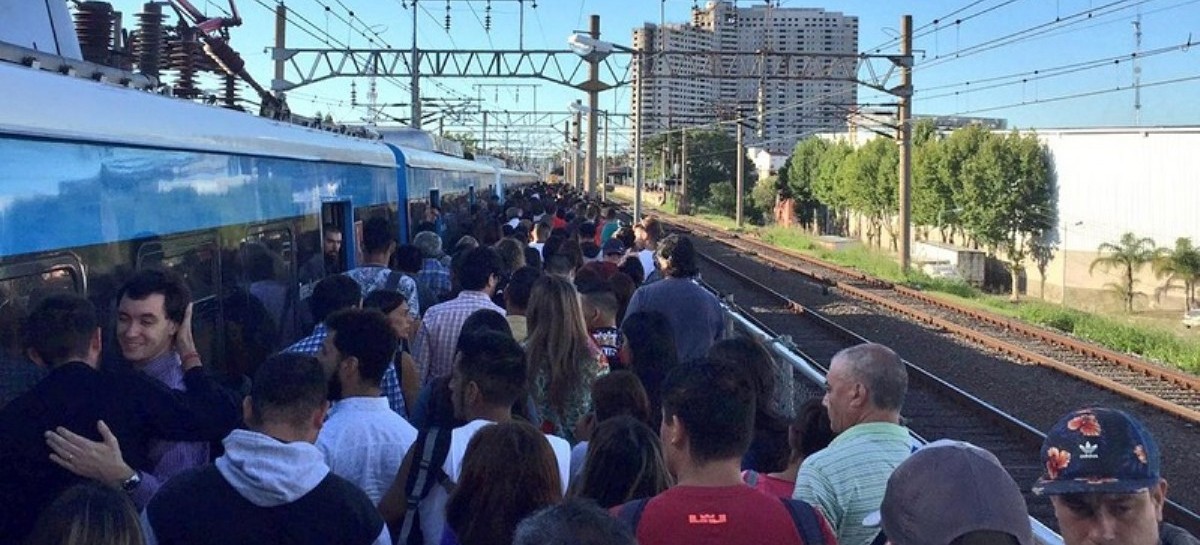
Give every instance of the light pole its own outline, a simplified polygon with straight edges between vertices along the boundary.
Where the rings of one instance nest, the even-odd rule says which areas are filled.
[[[613,44],[599,40],[600,32],[600,17],[593,14],[590,18],[590,27],[587,34],[579,33],[573,34],[566,39],[571,49],[589,64],[589,80],[576,87],[588,93],[588,113],[587,156],[585,164],[586,190],[589,195],[594,195],[596,179],[596,164],[598,129],[597,113],[599,109],[599,92],[612,87],[599,81],[599,64],[611,54],[615,48]]]

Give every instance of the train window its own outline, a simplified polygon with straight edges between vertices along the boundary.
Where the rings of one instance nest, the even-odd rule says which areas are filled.
[[[242,316],[231,316],[226,308],[226,320],[235,320],[241,322],[243,331],[260,327],[265,330],[255,338],[259,341],[270,338],[271,349],[283,348],[281,343],[297,338],[296,303],[298,297],[294,258],[294,241],[291,228],[255,228],[241,240],[239,250],[243,276],[240,281],[254,301],[246,300],[246,308],[254,307],[254,311]],[[261,324],[250,324],[251,320],[265,322]],[[246,292],[240,292],[238,296],[244,296]]]
[[[192,326],[198,351],[203,361],[212,362],[222,343],[221,334],[221,312],[218,298],[219,278],[219,255],[217,243],[210,235],[174,237],[149,241],[142,244],[137,250],[137,269],[161,268],[173,271],[184,278],[192,292],[193,308]]]
[[[28,312],[44,297],[56,293],[84,293],[85,284],[82,266],[73,254],[0,266],[0,366],[14,366],[10,374],[11,382],[0,389],[0,407],[33,385],[44,374],[25,357],[21,329]]]

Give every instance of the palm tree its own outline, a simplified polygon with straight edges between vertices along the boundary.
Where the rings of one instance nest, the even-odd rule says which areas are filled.
[[[1109,283],[1105,286],[1113,291],[1124,301],[1127,312],[1132,312],[1134,299],[1140,292],[1135,291],[1136,280],[1133,275],[1146,264],[1152,262],[1162,254],[1152,238],[1139,238],[1131,232],[1126,232],[1117,243],[1106,242],[1098,245],[1098,256],[1090,265],[1089,274],[1099,267],[1105,270],[1118,269],[1122,274],[1120,283]]]
[[[1191,238],[1183,237],[1177,239],[1173,250],[1163,250],[1159,258],[1153,261],[1152,266],[1156,275],[1159,279],[1167,277],[1166,284],[1158,292],[1166,292],[1176,287],[1175,282],[1182,282],[1185,296],[1185,310],[1191,310],[1195,305],[1195,290],[1197,283],[1200,279],[1200,247],[1193,246]]]

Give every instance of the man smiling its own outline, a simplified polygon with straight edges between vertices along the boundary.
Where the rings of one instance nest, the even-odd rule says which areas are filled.
[[[186,370],[201,363],[192,335],[189,311],[191,300],[190,291],[183,279],[176,274],[161,270],[141,270],[123,285],[118,295],[116,334],[122,357],[134,368],[173,390],[187,391],[183,378]],[[148,495],[158,489],[158,484],[188,469],[206,464],[209,458],[209,444],[202,442],[176,442],[161,441],[151,444],[149,456],[153,469],[145,478],[151,482],[143,488]]]

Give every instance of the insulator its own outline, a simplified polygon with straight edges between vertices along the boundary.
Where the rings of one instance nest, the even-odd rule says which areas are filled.
[[[444,20],[444,30],[449,31],[451,27],[451,7],[450,0],[447,0],[445,9],[446,13]]]
[[[170,69],[176,72],[175,87],[175,95],[184,98],[196,98],[202,94],[197,87],[196,78],[198,70],[197,61],[202,57],[200,45],[196,40],[195,32],[191,28],[179,27],[177,39],[168,42],[168,55]]]
[[[138,20],[138,29],[133,44],[134,55],[137,60],[138,71],[145,75],[158,78],[163,61],[162,57],[165,40],[165,32],[163,26],[164,17],[161,4],[150,2],[143,5],[143,11],[136,16]]]
[[[238,76],[226,73],[223,77],[223,98],[222,96],[223,107],[231,109],[242,109],[238,104],[240,100],[238,82]]]
[[[92,1],[86,1],[78,4],[75,14],[75,28],[79,38],[81,51],[85,60],[91,62],[105,65],[109,63],[113,38],[113,28],[114,16],[112,7],[108,2]]]

